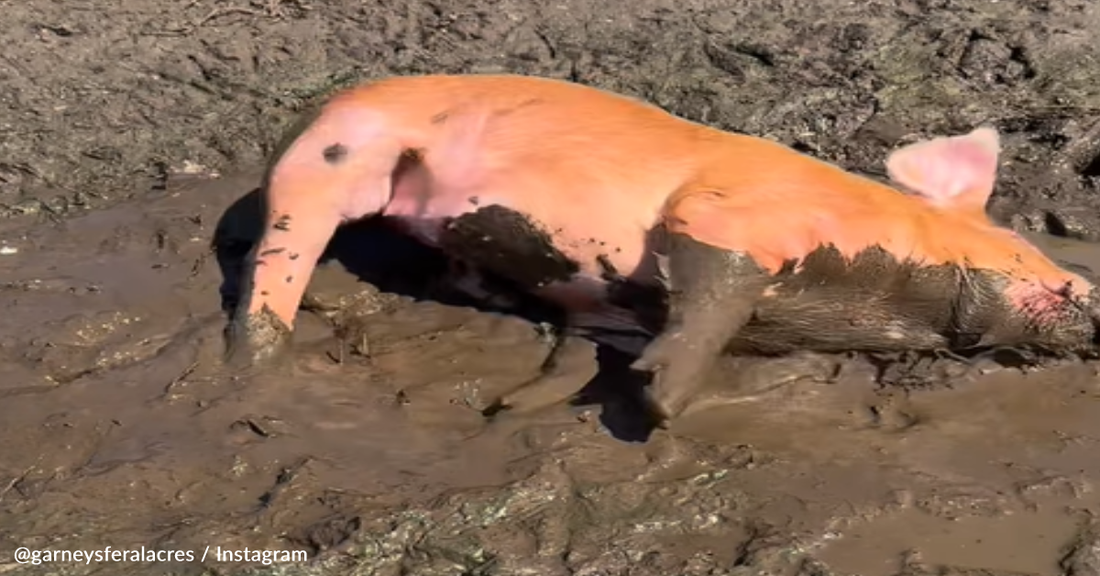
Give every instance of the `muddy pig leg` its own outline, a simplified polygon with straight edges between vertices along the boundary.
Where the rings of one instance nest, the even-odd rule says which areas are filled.
[[[647,346],[632,368],[653,373],[653,379],[647,391],[647,400],[662,426],[681,412],[687,399],[696,392],[706,376],[733,337],[750,320],[755,306],[768,280],[766,272],[748,254],[717,248],[700,242],[685,234],[671,233],[669,237],[667,260],[667,279],[670,292],[668,324],[655,340]]]
[[[537,375],[499,398],[495,403],[484,411],[485,416],[496,419],[504,412],[510,415],[523,415],[563,403],[573,396],[598,374],[596,344],[582,337],[571,334],[566,329],[550,328],[547,334],[551,340],[550,349]]]

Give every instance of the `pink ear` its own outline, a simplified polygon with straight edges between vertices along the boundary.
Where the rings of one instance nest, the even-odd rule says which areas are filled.
[[[932,203],[943,208],[978,209],[984,212],[985,205],[994,188],[1000,148],[998,132],[993,128],[983,127],[961,136],[936,138],[915,143],[894,151],[886,161],[887,171],[891,179],[927,199]]]

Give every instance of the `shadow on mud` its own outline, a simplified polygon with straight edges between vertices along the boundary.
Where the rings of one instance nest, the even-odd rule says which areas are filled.
[[[504,294],[512,304],[506,308],[491,305],[460,292],[446,281],[451,262],[445,254],[389,227],[382,218],[373,218],[340,227],[320,260],[321,265],[337,263],[360,280],[384,292],[411,298],[418,301],[428,300],[451,306],[468,307],[487,312],[516,315],[535,325],[560,322],[560,311],[518,290],[511,289],[503,279],[491,279],[494,291]],[[613,437],[626,442],[646,442],[656,427],[656,423],[644,408],[642,392],[650,377],[630,369],[633,357],[606,345],[598,345],[597,361],[600,371],[569,401],[572,406],[599,405],[601,423]],[[222,278],[220,290],[221,306],[227,320],[231,317],[240,299],[240,287],[245,261],[262,228],[261,188],[257,187],[242,196],[228,207],[219,220],[213,239],[213,246]]]

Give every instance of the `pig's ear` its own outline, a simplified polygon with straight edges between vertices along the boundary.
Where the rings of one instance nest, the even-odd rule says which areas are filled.
[[[998,132],[993,128],[983,127],[961,136],[936,138],[909,145],[893,152],[886,161],[887,172],[893,181],[928,199],[931,203],[944,208],[983,211],[995,184],[1000,148]]]

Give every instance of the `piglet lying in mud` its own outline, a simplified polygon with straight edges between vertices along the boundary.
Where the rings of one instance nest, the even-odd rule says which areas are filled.
[[[847,172],[767,140],[720,131],[670,115],[655,106],[581,85],[534,77],[473,75],[388,78],[332,96],[298,131],[270,168],[265,186],[266,224],[253,253],[240,306],[228,329],[230,356],[253,362],[273,357],[289,338],[297,309],[319,257],[338,225],[372,215],[385,215],[409,234],[566,311],[566,325],[575,328],[617,324],[638,325],[655,336],[633,366],[655,374],[647,396],[663,423],[677,416],[719,354],[780,355],[791,352],[962,350],[1021,345],[1059,355],[1094,353],[1099,295],[1091,282],[1060,268],[1017,234],[993,224],[983,209],[995,183],[1000,141],[992,128],[920,142],[895,151],[887,161],[889,175],[905,192]],[[621,295],[662,294],[660,321],[652,321],[640,299]],[[550,360],[542,378],[555,377]]]

